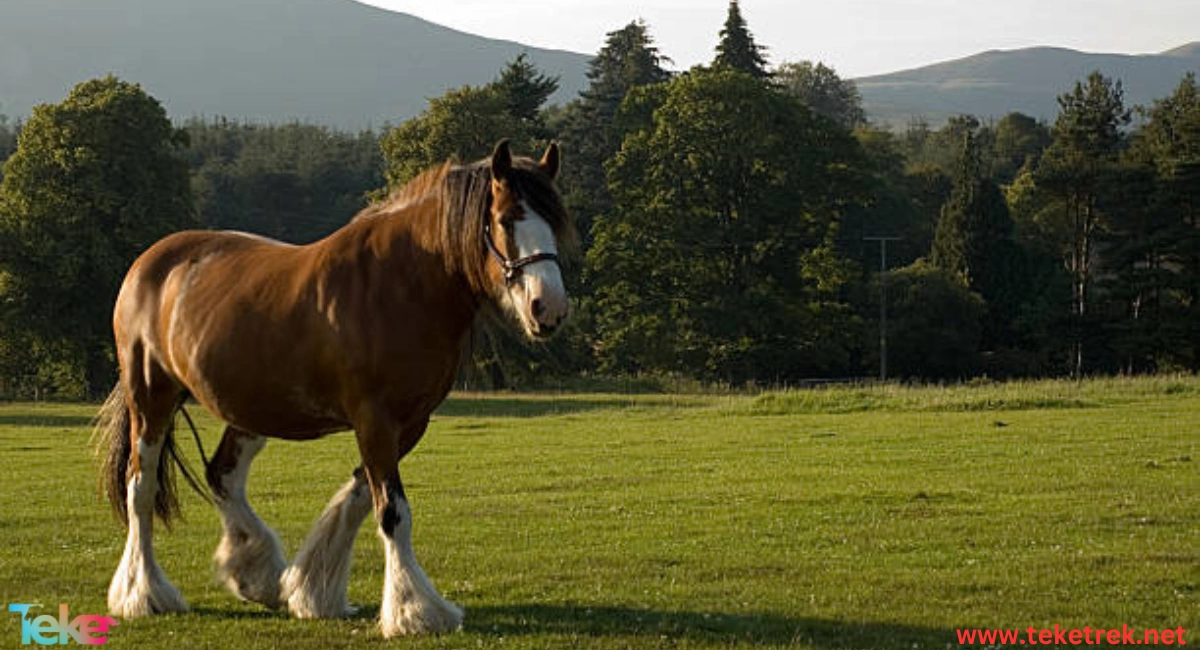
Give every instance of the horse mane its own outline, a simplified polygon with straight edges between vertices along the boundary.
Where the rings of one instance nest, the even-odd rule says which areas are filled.
[[[483,243],[484,227],[490,211],[492,177],[490,159],[486,158],[469,164],[461,165],[448,162],[428,169],[406,184],[394,190],[384,199],[366,208],[353,218],[351,223],[380,218],[400,219],[413,208],[429,201],[436,205],[433,238],[446,260],[447,268],[462,272],[475,291],[486,291],[488,284],[485,271],[487,255]],[[549,224],[556,237],[560,258],[570,262],[578,253],[578,236],[573,222],[550,178],[538,166],[537,162],[527,158],[516,157],[507,180],[511,189]]]

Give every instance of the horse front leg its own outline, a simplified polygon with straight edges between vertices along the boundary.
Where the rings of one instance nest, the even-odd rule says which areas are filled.
[[[400,457],[423,432],[427,421],[420,424],[420,431],[404,431],[389,427],[370,427],[358,430],[359,445],[370,486],[381,541],[383,545],[386,565],[380,614],[380,626],[384,637],[451,632],[460,628],[463,620],[463,610],[440,595],[416,559],[412,545],[412,514],[398,471]]]
[[[354,541],[359,528],[371,509],[371,496],[363,470],[355,469],[353,478],[336,493],[318,519],[290,567],[286,569],[281,579],[281,595],[291,613],[298,618],[337,618],[352,612],[346,597]]]
[[[213,556],[218,579],[241,599],[260,603],[273,608],[279,606],[280,577],[286,565],[279,538],[252,509],[247,499],[247,481],[252,460],[266,446],[266,438],[228,426],[205,474],[214,495],[222,526],[222,537]]]

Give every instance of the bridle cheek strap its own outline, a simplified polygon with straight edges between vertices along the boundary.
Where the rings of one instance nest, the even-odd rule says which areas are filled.
[[[491,226],[490,221],[485,224],[482,236],[487,249],[503,268],[506,282],[512,283],[520,276],[522,268],[535,263],[545,261],[553,261],[559,265],[558,254],[550,252],[541,252],[513,260],[507,259],[496,246],[491,234]]]

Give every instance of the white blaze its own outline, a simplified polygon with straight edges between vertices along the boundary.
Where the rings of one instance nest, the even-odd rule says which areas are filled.
[[[523,321],[530,323],[539,322],[554,327],[566,316],[568,309],[567,297],[559,266],[554,260],[542,260],[528,265],[522,268],[519,282],[521,287],[518,310]],[[548,222],[526,203],[522,202],[525,218],[515,223],[514,237],[517,248],[517,258],[524,258],[541,253],[557,253],[557,242],[553,231]],[[538,300],[543,310],[540,316],[534,314],[533,301]]]

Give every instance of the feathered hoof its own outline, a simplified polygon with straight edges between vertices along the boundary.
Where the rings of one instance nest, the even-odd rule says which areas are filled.
[[[224,535],[214,556],[217,578],[240,599],[259,603],[271,608],[277,608],[282,604],[280,596],[281,580],[286,564],[277,538],[268,531],[256,538],[245,535]]]
[[[161,575],[130,580],[123,580],[119,574],[110,586],[108,593],[108,608],[113,615],[123,618],[133,618],[161,614],[186,612],[190,609],[179,591]]]
[[[463,609],[451,602],[438,597],[424,600],[411,600],[394,607],[386,603],[381,609],[380,620],[381,632],[386,639],[398,636],[436,635],[454,632],[461,628],[464,615]]]

